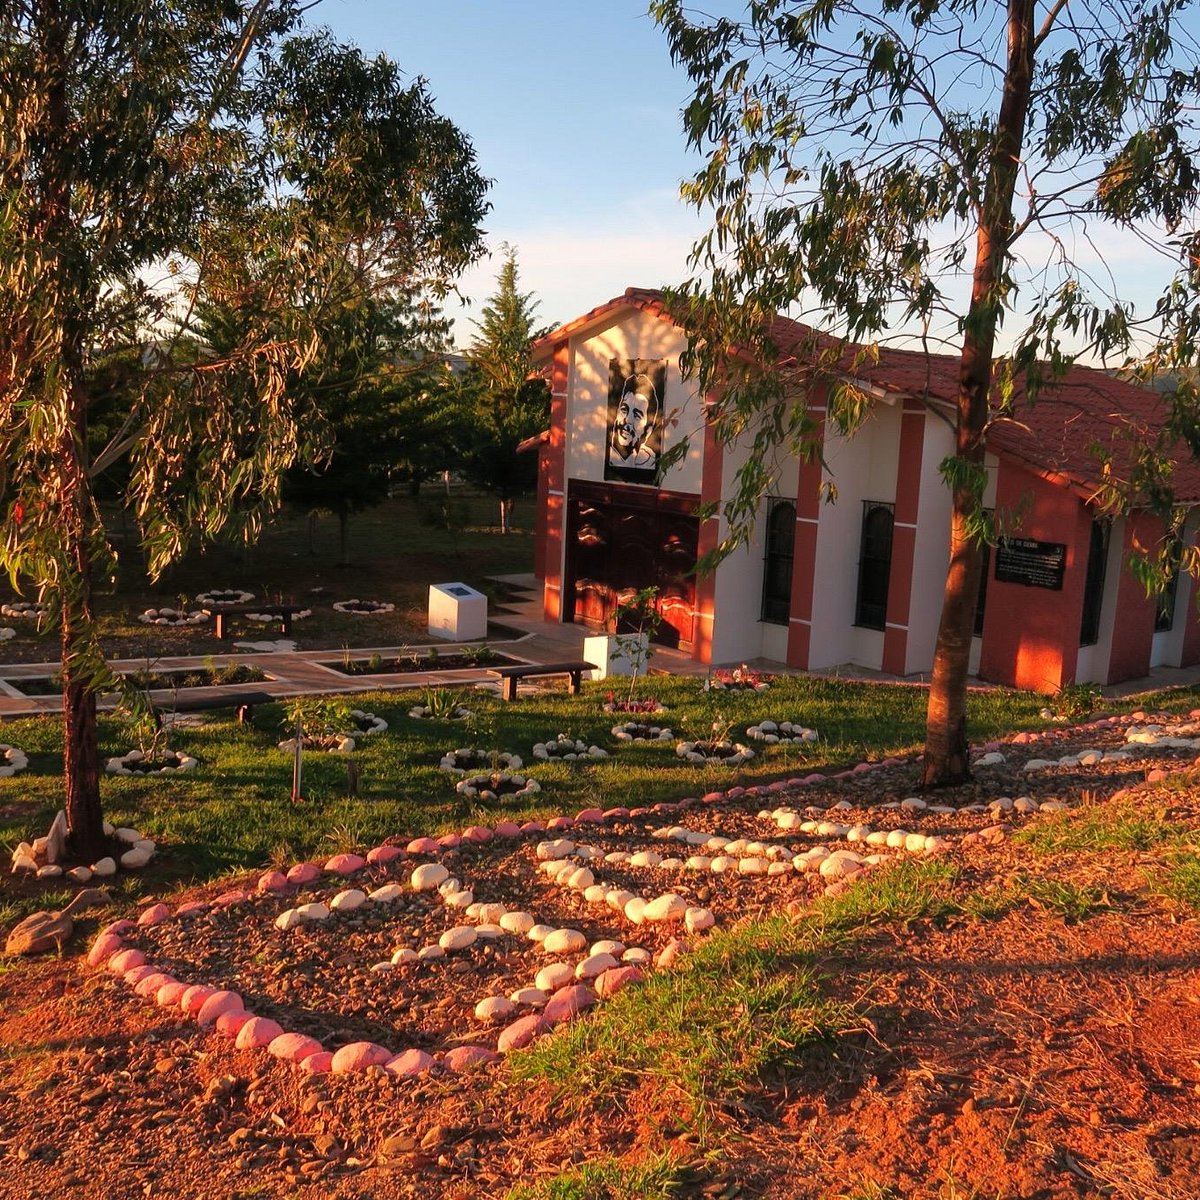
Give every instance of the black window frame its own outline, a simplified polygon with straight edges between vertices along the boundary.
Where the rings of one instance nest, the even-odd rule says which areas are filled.
[[[854,626],[881,631],[886,628],[886,624],[892,554],[894,539],[895,503],[864,500],[861,525]],[[872,523],[878,513],[888,517],[885,540],[881,531],[872,529]]]
[[[1110,521],[1100,518],[1094,518],[1091,527],[1080,625],[1079,646],[1097,645],[1099,641],[1108,558],[1110,550],[1112,526]]]
[[[796,505],[793,500],[780,497],[768,499],[765,527],[762,587],[760,617],[761,622],[787,626],[790,620],[795,541]],[[790,510],[790,518],[784,516],[780,527],[780,516]]]
[[[1175,537],[1167,552],[1173,566],[1173,571],[1168,583],[1155,595],[1155,614],[1154,633],[1171,632],[1175,622],[1180,575],[1180,562],[1183,546],[1182,541]]]

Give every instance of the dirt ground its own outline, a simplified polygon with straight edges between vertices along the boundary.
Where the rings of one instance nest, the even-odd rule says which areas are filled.
[[[1111,850],[1040,857],[1007,835],[991,844],[962,836],[996,824],[995,815],[965,807],[1003,795],[1101,805],[1113,791],[1131,789],[1137,806],[1193,830],[1200,826],[1196,788],[1157,778],[1159,766],[1191,767],[1194,753],[1165,762],[1162,751],[1129,747],[1134,758],[1092,769],[1067,766],[1022,775],[1025,758],[1122,744],[1122,730],[1005,749],[1009,765],[977,771],[977,784],[936,798],[953,812],[913,814],[884,806],[913,792],[912,763],[807,788],[619,820],[585,832],[600,851],[665,846],[650,833],[667,824],[797,848],[816,840],[793,830],[782,834],[759,811],[787,804],[824,810],[846,801],[876,828],[918,828],[948,839],[961,884],[986,893],[1032,876],[1091,891],[1101,902],[1072,920],[1032,898],[994,914],[881,925],[821,963],[824,991],[860,1012],[860,1026],[759,1079],[699,1137],[678,1116],[641,1096],[601,1097],[579,1114],[566,1113],[538,1090],[513,1083],[503,1062],[464,1076],[440,1072],[400,1080],[382,1073],[313,1076],[197,1027],[194,1021],[136,997],[122,980],[85,965],[86,943],[112,911],[87,920],[61,958],[3,962],[0,980],[0,1197],[493,1197],[601,1154],[638,1159],[666,1151],[684,1164],[681,1194],[720,1197],[964,1200],[968,1198],[1192,1200],[1200,1194],[1200,922],[1155,889],[1164,856],[1154,851]],[[359,968],[401,943],[418,945],[461,918],[415,895],[387,919],[372,914],[281,940],[271,918],[294,898],[261,897],[183,927],[178,921],[128,935],[181,977],[218,986],[234,978],[257,1010],[332,1047],[361,1037],[438,1053],[466,1041],[495,1045],[495,1032],[471,1027],[471,1008],[486,991],[529,983],[533,950],[516,945],[452,965],[374,974]],[[441,856],[482,898],[525,907],[541,919],[659,950],[670,932],[631,926],[551,884],[535,865],[535,837],[466,847]],[[809,907],[821,888],[812,876],[748,877],[704,874],[670,884],[728,925],[758,912]],[[651,894],[662,878],[622,865],[611,874],[616,885]],[[403,857],[370,879],[401,878],[427,856]],[[1046,815],[1001,817],[1006,832]],[[208,900],[232,883],[191,894]]]

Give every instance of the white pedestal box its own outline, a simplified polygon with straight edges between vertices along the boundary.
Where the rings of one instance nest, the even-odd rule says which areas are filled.
[[[452,641],[463,641],[487,637],[487,596],[458,581],[430,585],[428,607],[428,632],[432,636]]]
[[[635,657],[642,673],[646,671],[648,638],[645,634],[635,634],[623,635],[604,634],[585,637],[583,644],[583,660],[598,665],[591,675],[593,681],[611,676],[629,676],[633,674]],[[638,652],[636,643],[640,639],[643,649]]]

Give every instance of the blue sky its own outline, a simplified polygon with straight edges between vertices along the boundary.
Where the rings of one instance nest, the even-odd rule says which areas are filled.
[[[655,286],[685,278],[687,253],[703,227],[700,215],[678,200],[679,183],[700,161],[686,151],[679,113],[690,92],[685,75],[671,64],[665,38],[646,14],[645,0],[323,0],[308,17],[368,52],[384,51],[408,73],[426,77],[438,109],[472,138],[483,172],[495,181],[490,194],[493,209],[485,223],[493,250],[506,240],[518,248],[522,287],[537,294],[542,323],[564,322],[633,286]],[[459,345],[472,340],[471,317],[494,288],[499,256],[468,272],[459,286],[475,304],[466,316],[450,304]]]

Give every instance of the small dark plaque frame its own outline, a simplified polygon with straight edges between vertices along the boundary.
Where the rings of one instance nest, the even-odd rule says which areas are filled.
[[[1063,586],[1067,544],[1015,538],[1001,538],[998,543],[996,553],[995,578],[998,582],[1016,583],[1022,586],[1061,590]]]

